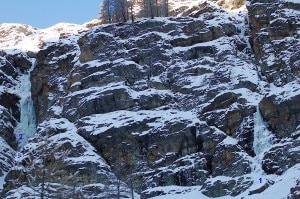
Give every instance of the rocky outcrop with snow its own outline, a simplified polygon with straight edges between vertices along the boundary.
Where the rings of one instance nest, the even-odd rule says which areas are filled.
[[[19,25],[12,25],[9,29],[24,39],[15,39],[13,44],[3,44],[1,53],[2,87],[0,98],[2,146],[8,152],[0,153],[0,157],[5,156],[4,166],[0,173],[4,181],[3,198],[31,198],[35,196],[54,198],[153,198],[168,198],[168,194],[178,198],[213,198],[217,197],[272,198],[274,193],[280,198],[299,198],[300,162],[299,113],[299,71],[299,19],[297,14],[300,4],[295,1],[279,1],[273,4],[256,0],[250,0],[247,5],[248,13],[241,8],[238,12],[226,10],[211,2],[204,2],[200,5],[186,10],[185,16],[164,18],[144,19],[131,23],[96,26],[92,25],[77,26],[60,24],[47,30],[39,30]],[[31,91],[35,115],[27,116],[36,119],[36,135],[21,147],[19,135],[15,130],[21,122],[20,115],[25,110],[21,105],[23,95],[20,89],[24,75],[30,75]],[[29,45],[24,45],[28,40],[42,42]],[[18,26],[27,30],[17,33]],[[10,34],[3,33],[9,38]]]

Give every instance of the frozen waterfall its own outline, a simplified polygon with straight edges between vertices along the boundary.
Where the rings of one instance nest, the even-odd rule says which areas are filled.
[[[258,107],[256,113],[254,113],[254,135],[253,148],[256,155],[255,159],[260,166],[261,163],[263,158],[264,152],[268,151],[271,148],[272,144],[272,140],[273,136],[271,132],[267,129],[266,125],[264,122]]]
[[[36,121],[35,112],[32,99],[31,96],[31,88],[30,75],[31,69],[28,73],[21,76],[19,80],[20,82],[19,87],[16,88],[17,95],[21,98],[20,101],[20,121],[15,130],[15,134],[19,143],[19,148],[22,148],[28,141],[31,138],[35,135],[36,131]]]

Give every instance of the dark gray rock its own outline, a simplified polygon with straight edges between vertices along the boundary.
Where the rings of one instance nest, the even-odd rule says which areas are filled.
[[[236,132],[232,136],[238,140],[238,144],[251,156],[253,156],[255,155],[253,149],[254,131],[254,120],[253,115],[244,118]]]
[[[297,180],[297,183],[295,187],[291,188],[290,192],[292,193],[290,195],[289,193],[288,199],[296,199],[300,197],[300,180]]]
[[[6,142],[9,146],[16,150],[18,145],[15,134],[14,133],[14,128],[16,127],[17,121],[11,114],[8,109],[5,108],[0,106],[0,113],[1,111],[0,120],[1,123],[0,128],[0,135]]]
[[[245,174],[251,173],[251,162],[249,158],[248,160],[247,154],[242,152],[241,147],[236,143],[233,142],[235,141],[231,138],[227,138],[224,140],[217,146],[216,151],[213,156],[212,163],[212,175],[215,176],[227,176],[234,177],[241,176]]]
[[[10,190],[18,188],[18,186],[25,186],[36,189],[43,180],[54,184],[50,186],[45,186],[45,193],[49,193],[53,197],[59,197],[51,189],[55,187],[63,192],[60,193],[71,194],[67,191],[72,189],[72,192],[77,198],[80,191],[73,191],[73,187],[99,183],[101,182],[103,185],[110,185],[116,177],[111,171],[110,167],[103,158],[99,156],[91,145],[76,133],[76,128],[65,119],[51,119],[53,120],[43,122],[38,128],[38,135],[29,142],[38,144],[26,145],[21,152],[23,155],[15,164],[19,166],[11,169],[6,177],[7,184],[6,182],[3,192],[6,196],[10,195]],[[99,194],[103,193],[103,189],[98,192],[95,190],[94,194]],[[87,156],[90,158],[83,158]],[[44,173],[43,171],[48,171]]]
[[[159,131],[151,134],[140,135],[134,132],[145,132],[151,128],[146,124],[155,122],[155,118],[144,120],[140,122],[135,122],[128,126],[116,128],[111,128],[97,135],[93,135],[87,132],[85,127],[89,122],[88,118],[83,118],[78,125],[84,127],[79,129],[79,133],[93,144],[105,159],[113,166],[113,170],[118,173],[121,179],[126,179],[129,173],[142,172],[135,175],[141,175],[134,184],[136,190],[141,190],[146,189],[150,186],[170,185],[175,184],[182,185],[201,184],[208,174],[206,160],[203,154],[188,155],[198,152],[200,147],[196,137],[195,128],[186,128],[187,121],[178,122],[169,124]],[[180,165],[187,165],[175,172],[174,169]],[[123,162],[125,165],[120,173],[118,169]],[[189,157],[195,159],[194,165],[189,162]],[[166,167],[168,171],[159,169]],[[102,124],[97,127],[102,129]],[[112,145],[116,146],[114,148],[110,147]],[[150,171],[145,173],[140,171]],[[93,131],[97,131],[96,127]],[[157,122],[160,120],[157,117]],[[117,150],[121,148],[124,150]]]
[[[289,141],[281,143],[277,146],[272,147],[269,151],[264,154],[262,165],[263,170],[268,174],[275,174],[280,175],[288,169],[297,164],[300,163],[299,157],[300,153],[300,149],[299,148],[300,144],[300,140],[295,140],[293,141]]]
[[[207,166],[207,161],[203,153],[197,153],[195,154],[187,155],[175,161],[171,164],[164,168],[163,170],[159,169],[155,173],[151,181],[147,182],[149,187],[154,186],[154,187],[159,186],[167,186],[171,185],[186,186],[201,185],[207,178],[209,174]]]
[[[249,3],[247,8],[249,13],[249,21],[251,25],[251,38],[255,55],[260,64],[262,74],[266,77],[268,81],[273,83],[278,86],[284,85],[296,79],[299,75],[299,69],[295,68],[291,61],[294,54],[289,52],[299,51],[299,44],[297,31],[299,31],[299,26],[298,24],[300,19],[296,12],[292,12],[299,10],[300,4],[296,2],[288,2],[276,0],[277,1],[262,1],[254,0]]]
[[[6,108],[14,118],[15,120],[20,121],[20,116],[19,103],[20,97],[14,94],[8,93],[1,93],[0,96],[0,105]]]
[[[0,57],[0,70],[7,75],[13,77],[11,78],[15,78],[17,77],[17,73],[16,68],[13,67],[13,66],[7,59]]]
[[[191,46],[195,44],[200,43],[211,41],[219,38],[225,35],[224,34],[224,33],[227,34],[232,35],[236,33],[234,30],[235,28],[234,24],[233,26],[232,24],[230,28],[228,24],[225,25],[224,23],[224,32],[223,32],[221,28],[217,27],[213,27],[209,29],[203,29],[197,33],[188,38],[184,37],[180,38],[181,37],[172,40],[170,41],[171,45],[175,47],[182,46],[182,47],[187,46]]]
[[[214,182],[209,181],[209,180],[205,182],[204,186],[202,188],[202,193],[207,196],[213,198],[214,198],[231,195],[229,196],[236,196],[238,195],[250,187],[253,183],[250,178],[240,177],[241,178],[231,179],[225,180],[225,179],[213,181]]]
[[[286,138],[291,137],[291,135],[296,129],[300,123],[300,105],[298,105],[298,103],[300,99],[300,95],[293,96],[288,99],[282,99],[278,96],[272,95],[273,96],[264,97],[260,103],[260,109],[263,117],[266,121],[268,123],[269,127],[278,138]]]
[[[148,110],[166,105],[170,102],[173,101],[172,96],[167,96],[169,95],[163,96],[162,96],[158,94],[154,94],[152,95],[144,95],[140,96],[138,100],[137,101],[140,107],[145,110]]]
[[[248,194],[249,195],[259,194],[266,190],[267,188],[274,184],[274,181],[269,181],[268,179],[268,181],[258,188],[254,190],[250,190]]]
[[[27,71],[32,65],[32,61],[31,63],[30,58],[26,53],[20,52],[21,53],[11,54],[7,54],[5,57],[10,64],[11,64],[16,68],[18,68],[23,72]]]
[[[71,121],[74,121],[82,117],[87,116],[93,114],[105,113],[114,111],[127,109],[133,107],[135,104],[133,99],[128,94],[126,89],[122,88],[118,89],[114,89],[112,90],[108,89],[101,92],[102,91],[93,90],[85,92],[78,92],[78,94],[75,93],[69,97],[65,98],[63,110],[63,116],[67,118]],[[94,97],[88,97],[92,95]]]
[[[243,119],[251,115],[255,112],[255,106],[245,106],[247,99],[241,98],[239,94],[228,92],[215,97],[207,106],[203,108],[201,115],[201,119],[206,120],[209,125],[216,126],[224,132],[229,135],[233,135],[238,129],[242,123]],[[236,106],[238,108],[232,108]]]
[[[16,155],[16,153],[14,149],[12,149],[2,137],[4,136],[2,135],[1,134],[0,141],[0,147],[1,151],[0,156],[1,161],[0,164],[0,176],[2,177],[10,170],[14,163],[14,159]]]
[[[36,56],[36,65],[33,70],[31,74],[32,92],[32,96],[35,109],[36,113],[37,123],[41,123],[45,119],[49,118],[48,114],[51,115],[48,111],[50,107],[56,103],[58,105],[62,103],[61,97],[66,93],[61,89],[68,86],[67,77],[71,76],[70,72],[76,61],[74,58],[76,55],[74,46],[70,44],[65,44],[55,43],[42,50],[39,51]]]
[[[208,168],[211,174],[212,172],[212,168],[211,164],[212,162],[212,158],[216,150],[217,145],[221,142],[226,138],[226,135],[215,128],[207,126],[207,125],[202,124],[197,128],[199,128],[198,130],[199,132],[197,136],[197,140],[200,146],[200,150],[206,154],[207,155],[208,167]]]

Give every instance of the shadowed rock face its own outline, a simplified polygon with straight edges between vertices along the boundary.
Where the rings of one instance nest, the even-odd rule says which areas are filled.
[[[10,55],[4,52],[0,51],[0,83],[1,87],[0,98],[0,113],[1,111],[0,119],[1,123],[0,128],[0,136],[6,141],[8,145],[14,149],[18,148],[17,147],[17,143],[16,138],[14,134],[14,129],[20,120],[20,108],[19,103],[20,97],[10,89],[17,85],[18,71],[24,67],[23,62],[28,68],[31,63],[26,57],[29,58],[25,54],[19,53],[14,55]]]
[[[37,120],[37,136],[20,152],[24,155],[15,162],[24,170],[14,168],[8,173],[3,193],[7,197],[20,189],[20,185],[31,186],[25,171],[29,171],[30,175],[41,176],[43,165],[39,163],[44,161],[46,170],[53,170],[53,174],[44,176],[51,188],[60,189],[61,193],[72,192],[72,197],[103,198],[113,197],[117,186],[121,186],[123,196],[130,197],[130,186],[144,199],[167,193],[154,188],[169,186],[199,186],[202,193],[209,197],[238,196],[242,194],[268,191],[265,187],[252,190],[250,186],[258,180],[250,176],[256,167],[260,167],[268,174],[282,175],[292,167],[299,164],[299,87],[298,77],[299,17],[295,14],[299,5],[295,3],[268,2],[251,0],[247,5],[249,12],[249,28],[246,19],[248,15],[230,15],[225,11],[213,4],[207,3],[199,9],[186,11],[192,17],[176,17],[153,19],[143,19],[131,24],[114,24],[95,27],[75,35],[62,37],[58,42],[44,44],[45,48],[36,53],[29,53],[32,58],[36,59],[36,65],[31,74],[32,94]],[[18,98],[12,93],[0,94],[1,119],[13,125],[8,126],[0,125],[1,131],[0,135],[7,144],[16,149],[16,139],[12,134],[19,118]],[[256,111],[258,106],[266,127],[268,127],[274,136],[273,145],[262,157],[262,164],[255,164],[252,156],[255,156],[253,147]],[[29,56],[24,53],[22,56],[4,55],[1,59],[1,69],[4,73],[3,82],[8,88],[18,84],[12,80],[18,77],[15,63],[25,72],[28,68]],[[64,197],[48,189],[48,195],[54,198]],[[12,156],[8,165],[2,173],[6,172],[12,164]],[[47,145],[43,145],[43,139],[47,139]],[[298,190],[298,183],[292,190]],[[297,197],[292,191],[290,197]],[[15,151],[10,149],[10,157]],[[38,178],[36,186],[42,181]]]
[[[266,153],[264,158],[262,168],[269,174],[277,174],[279,175],[286,171],[289,167],[290,168],[296,164],[299,163],[299,159],[300,151],[296,148],[299,147],[299,140],[295,140],[297,141],[290,142],[286,142],[281,146],[276,147],[276,146]]]
[[[292,135],[297,129],[297,128],[300,124],[300,107],[298,103],[300,99],[300,98],[299,94],[289,99],[284,99],[286,100],[280,101],[278,98],[277,100],[275,95],[264,98],[261,102],[260,107],[261,107],[261,111],[269,126],[273,131],[275,135],[279,138],[287,138],[292,137]]]
[[[296,79],[299,75],[299,61],[300,57],[299,38],[299,33],[300,29],[299,22],[300,18],[299,13],[300,4],[295,2],[275,1],[262,1],[252,0],[248,5],[249,17],[249,21],[251,25],[251,32],[253,47],[257,60],[260,65],[262,75],[266,77],[268,81],[273,83],[278,86],[284,85]]]
[[[0,51],[0,83],[1,87],[0,96],[0,161],[0,177],[5,176],[7,172],[11,169],[14,164],[14,159],[16,155],[16,150],[18,146],[17,138],[14,133],[14,129],[20,120],[20,116],[19,103],[20,98],[17,94],[12,91],[12,88],[17,85],[17,78],[18,74],[17,70],[20,69],[21,65],[15,65],[20,62],[17,60],[13,63],[11,62],[13,55],[9,55],[4,52]],[[2,186],[1,189],[2,192]]]

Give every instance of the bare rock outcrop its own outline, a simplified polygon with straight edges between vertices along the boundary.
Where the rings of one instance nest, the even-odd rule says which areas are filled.
[[[277,86],[282,86],[298,78],[299,76],[299,61],[300,57],[299,40],[299,33],[300,29],[299,22],[300,18],[299,17],[300,3],[296,1],[278,1],[280,0],[270,1],[250,0],[247,6],[249,13],[249,22],[251,26],[251,35],[252,45],[258,62],[259,62],[261,69],[261,74],[267,78],[268,82],[273,83]]]

